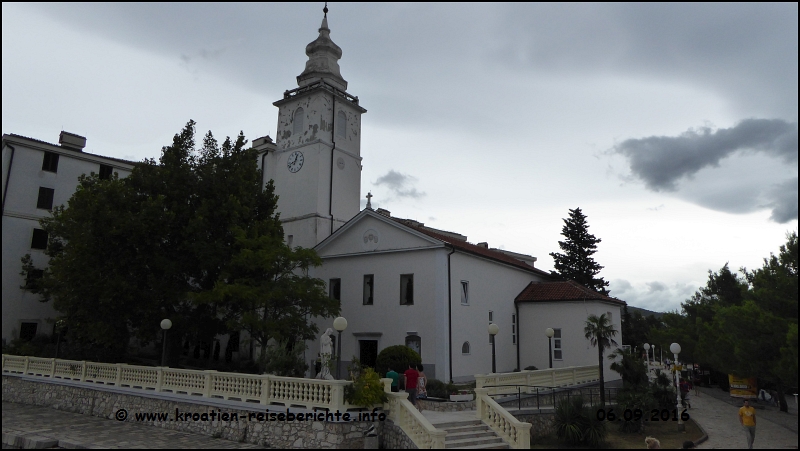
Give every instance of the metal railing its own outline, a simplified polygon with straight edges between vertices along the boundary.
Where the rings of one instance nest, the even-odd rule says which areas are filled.
[[[565,398],[569,400],[574,397],[582,396],[589,404],[592,408],[600,403],[600,389],[589,387],[556,387],[538,386],[522,384],[506,384],[502,385],[486,386],[483,388],[498,388],[502,387],[502,394],[499,393],[492,396],[496,398],[506,398],[513,397],[513,393],[509,393],[508,389],[512,388],[516,388],[517,409],[521,410],[525,401],[527,407],[535,401],[536,409],[541,410],[542,406],[548,407],[549,406],[555,407],[558,401]],[[606,404],[616,404],[619,388],[604,388]],[[511,400],[502,400],[496,401],[501,404],[508,404]]]

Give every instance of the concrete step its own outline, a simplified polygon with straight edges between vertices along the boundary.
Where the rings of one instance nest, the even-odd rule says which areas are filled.
[[[458,432],[454,432],[451,430],[447,430],[446,442],[454,441],[459,440],[473,438],[496,437],[495,432],[486,427],[486,429],[468,431]]]
[[[454,428],[469,427],[475,427],[486,426],[479,418],[474,420],[458,421],[442,423],[435,423],[432,425],[438,429],[444,429],[449,430]]]
[[[498,436],[495,435],[490,437],[474,438],[455,440],[447,440],[445,444],[445,448],[450,449],[457,448],[481,446],[481,447],[488,446],[496,447],[497,446],[506,446],[506,443]]]

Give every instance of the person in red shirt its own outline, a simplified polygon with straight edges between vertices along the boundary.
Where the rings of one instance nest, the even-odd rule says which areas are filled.
[[[415,368],[415,364],[409,364],[408,369],[404,373],[406,391],[408,392],[408,399],[416,408],[417,404],[417,390],[419,374]]]

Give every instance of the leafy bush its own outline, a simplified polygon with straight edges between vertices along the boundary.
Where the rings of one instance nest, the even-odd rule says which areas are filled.
[[[617,416],[621,415],[627,410],[633,412],[638,408],[642,413],[641,418],[637,421],[623,421],[620,425],[620,431],[627,433],[636,433],[642,431],[644,427],[644,422],[648,412],[658,404],[654,396],[651,388],[646,385],[637,387],[627,387],[619,391],[617,399],[617,406],[615,409]]]
[[[660,409],[671,409],[675,407],[676,397],[676,393],[669,377],[664,373],[657,370],[657,376],[651,387],[651,392],[657,407]]]
[[[371,367],[362,367],[352,385],[346,385],[344,391],[344,397],[347,402],[357,406],[369,407],[386,402],[388,399],[384,391],[383,385],[380,380],[380,376]]]
[[[273,374],[278,376],[297,377],[303,377],[308,367],[304,360],[303,356],[304,346],[300,343],[296,344],[290,350],[285,341],[268,347],[265,354],[264,370],[266,374]]]
[[[584,399],[580,396],[569,398],[563,398],[556,404],[554,424],[556,428],[556,433],[558,438],[570,445],[576,445],[585,444],[592,448],[599,448],[604,444],[606,433],[605,425],[602,421],[598,420],[596,415],[592,413],[591,407],[584,406]]]
[[[523,369],[526,370],[531,370],[536,371],[539,369],[535,366],[531,366],[533,365],[529,366],[528,366]]]
[[[426,386],[429,398],[430,397],[448,399],[450,394],[456,393],[456,386],[452,383],[445,383],[439,380],[435,379],[429,379]]]
[[[402,345],[395,345],[384,349],[377,355],[375,371],[381,375],[385,375],[390,367],[401,375],[408,367],[410,363],[416,365],[421,363],[421,357],[417,352],[406,346]]]

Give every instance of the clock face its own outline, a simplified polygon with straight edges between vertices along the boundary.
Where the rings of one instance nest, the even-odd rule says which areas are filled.
[[[339,169],[344,169],[345,165],[345,160],[341,157],[340,156],[337,160],[337,165]]]
[[[290,172],[295,173],[299,171],[302,167],[304,160],[303,153],[299,151],[295,151],[290,154],[287,162],[287,166]]]

